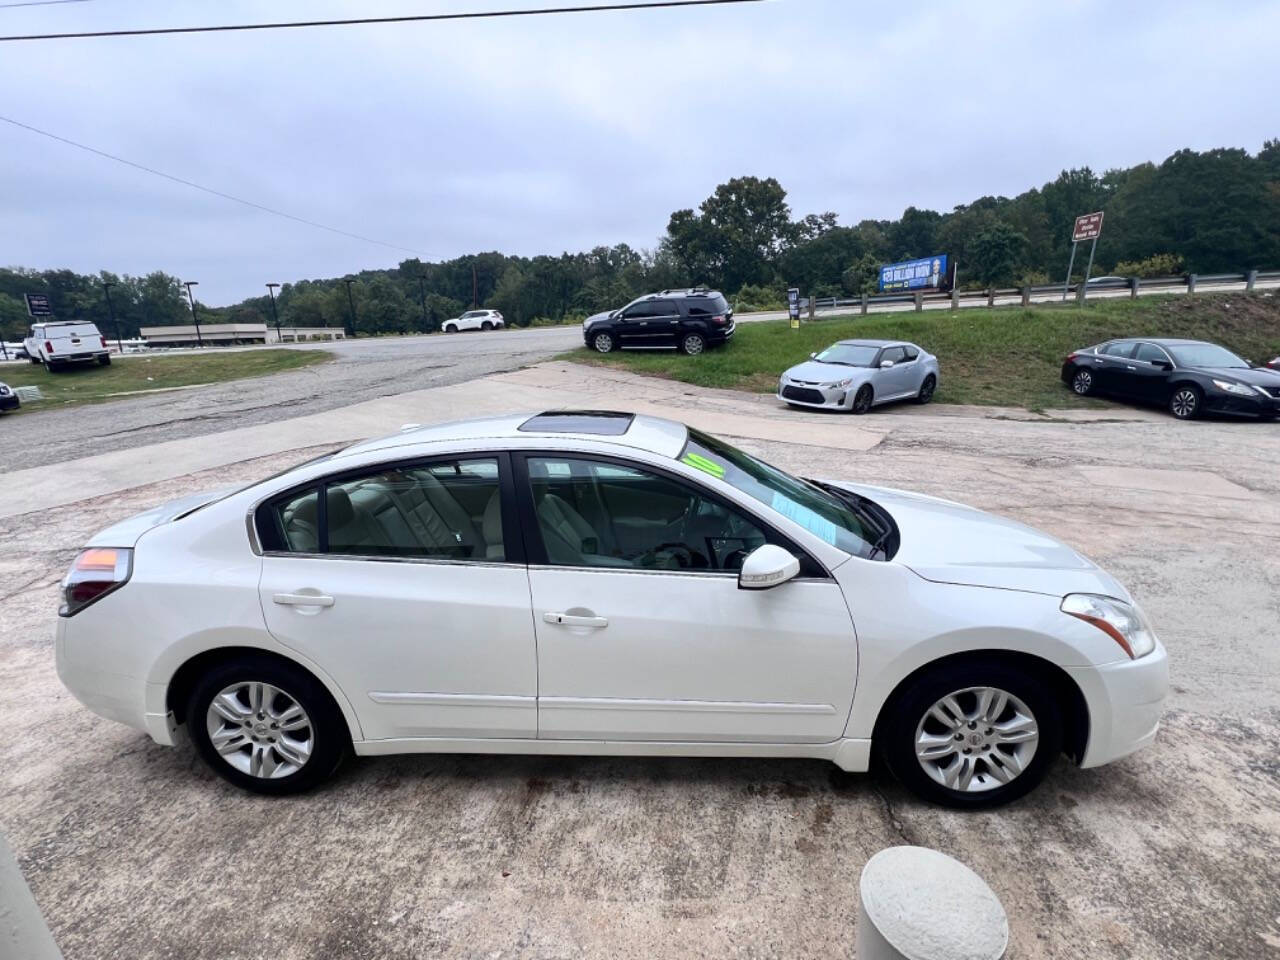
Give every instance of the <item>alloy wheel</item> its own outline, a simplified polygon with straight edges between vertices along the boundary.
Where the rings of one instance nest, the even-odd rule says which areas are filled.
[[[922,385],[918,398],[920,403],[928,403],[931,399],[934,393],[936,387],[936,383],[933,377],[929,375]]]
[[[1020,699],[1001,689],[983,686],[964,688],[940,698],[923,716],[915,731],[915,751],[918,762],[927,775],[946,788],[964,793],[982,793],[1010,783],[1026,770],[1035,755],[1040,739],[1039,725],[1033,713]]]
[[[1076,394],[1083,396],[1088,394],[1092,388],[1092,377],[1090,372],[1086,370],[1081,370],[1076,372],[1072,380],[1072,388]]]
[[[244,774],[261,779],[279,779],[298,772],[307,764],[315,745],[315,735],[311,720],[296,699],[282,689],[266,682],[246,681],[226,686],[211,700],[206,715],[206,727],[212,747],[229,765]]]
[[[870,408],[872,404],[873,394],[869,386],[865,385],[860,388],[855,396],[852,409],[855,414],[862,414],[867,412]]]
[[[705,344],[703,339],[700,335],[692,334],[685,337],[683,344],[683,350],[688,355],[698,355],[703,352]]]
[[[612,336],[606,333],[601,333],[596,335],[593,341],[593,345],[596,350],[601,353],[607,353],[613,350],[614,344]]]
[[[1170,408],[1175,417],[1182,419],[1191,419],[1197,411],[1199,403],[1199,398],[1196,392],[1187,386],[1176,391],[1170,401]]]

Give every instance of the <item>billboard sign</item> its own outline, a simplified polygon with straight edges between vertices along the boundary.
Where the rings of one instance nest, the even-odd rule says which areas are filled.
[[[52,312],[49,299],[46,295],[32,294],[24,294],[25,299],[29,316],[33,318],[42,317],[52,317]]]
[[[1080,242],[1086,240],[1096,240],[1101,232],[1104,213],[1100,211],[1080,216],[1075,219],[1072,237],[1072,242]]]
[[[908,290],[941,290],[950,280],[946,253],[941,253],[919,260],[905,260],[901,263],[887,263],[880,268],[880,293],[892,293]]]

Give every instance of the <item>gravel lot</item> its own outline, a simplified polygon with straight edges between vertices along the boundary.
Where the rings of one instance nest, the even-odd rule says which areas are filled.
[[[919,804],[883,774],[848,776],[821,762],[425,756],[357,760],[327,790],[277,802],[237,792],[205,770],[189,750],[157,747],[144,735],[94,717],[58,685],[51,652],[56,582],[90,530],[213,479],[196,475],[81,504],[84,509],[15,518],[0,525],[0,570],[5,615],[0,621],[0,823],[68,960],[83,958],[416,957],[852,957],[857,876],[869,855],[890,844],[921,843],[957,856],[986,878],[1008,909],[1016,958],[1259,958],[1280,952],[1280,655],[1274,639],[1280,610],[1280,429],[1268,424],[1171,422],[1032,423],[905,409],[878,414],[893,425],[878,447],[859,453],[787,443],[743,443],[781,465],[815,474],[909,487],[1002,512],[1051,531],[1102,562],[1132,587],[1170,651],[1175,689],[1165,727],[1153,748],[1109,767],[1080,772],[1063,761],[1032,798],[995,812],[962,815]],[[300,451],[217,470],[216,484],[260,477],[306,454]]]
[[[314,413],[405,391],[458,383],[537,362],[582,342],[580,328],[568,326],[530,330],[368,339],[299,346],[288,349],[323,349],[336,355],[333,363],[245,381],[214,384],[162,393],[5,419],[0,473],[174,439],[211,434],[269,420]],[[120,358],[120,363],[146,363],[145,356]]]

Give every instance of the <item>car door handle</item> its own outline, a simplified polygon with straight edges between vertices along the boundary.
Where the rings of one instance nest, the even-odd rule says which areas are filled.
[[[1136,371],[1136,366],[1132,365],[1126,365],[1128,370],[1132,371]]]
[[[293,606],[307,606],[332,607],[335,602],[334,598],[326,595],[312,594],[276,593],[272,597],[274,604]]]
[[[570,626],[600,628],[607,627],[608,623],[607,618],[595,616],[585,616],[573,615],[557,612],[544,612],[543,619],[546,623]]]

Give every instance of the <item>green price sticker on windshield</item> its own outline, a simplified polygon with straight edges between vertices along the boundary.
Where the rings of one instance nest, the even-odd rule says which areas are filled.
[[[719,479],[723,479],[725,475],[725,467],[707,458],[695,453],[688,453],[682,458],[681,462],[711,475]]]

